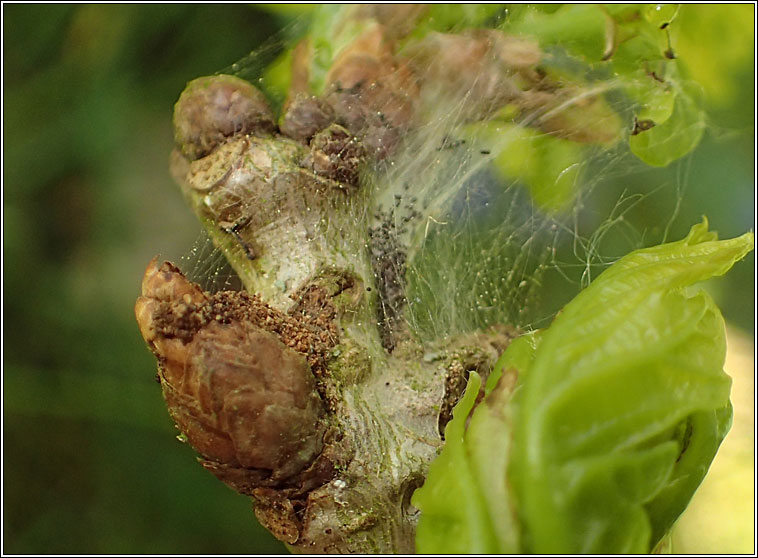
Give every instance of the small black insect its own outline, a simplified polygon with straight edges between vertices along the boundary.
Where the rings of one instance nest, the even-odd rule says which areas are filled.
[[[657,124],[652,120],[648,119],[638,120],[637,117],[634,117],[634,122],[632,130],[631,135],[637,135],[642,132],[649,130]]]
[[[222,231],[233,236],[237,241],[243,250],[247,258],[252,261],[256,259],[257,255],[253,247],[240,235],[240,231],[244,229],[251,221],[251,216],[245,216],[230,224],[228,223],[219,223],[219,226]]]

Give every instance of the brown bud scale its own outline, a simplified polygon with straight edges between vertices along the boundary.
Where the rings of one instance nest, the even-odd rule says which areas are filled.
[[[280,124],[280,131],[291,138],[302,141],[309,141],[315,134],[329,126],[335,119],[334,109],[327,103],[317,97],[300,94],[285,104]]]
[[[320,328],[316,321],[287,315],[271,308],[257,298],[246,293],[229,291],[209,294],[187,280],[173,264],[166,262],[159,266],[154,259],[145,273],[142,296],[138,299],[135,310],[141,333],[159,360],[159,377],[170,414],[191,445],[207,459],[205,466],[226,482],[249,493],[257,486],[282,486],[304,481],[298,475],[313,464],[323,449],[326,410],[314,371],[323,375],[326,351],[336,342],[336,328]]]
[[[228,138],[238,135],[250,134],[269,135],[275,130],[273,113],[264,95],[251,84],[237,77],[228,75],[199,77],[188,84],[176,104],[174,112],[174,130],[175,142],[185,157],[192,161],[207,155]]]
[[[304,160],[302,166],[311,170],[316,174],[336,181],[342,184],[358,186],[360,166],[364,159],[365,153],[363,146],[359,139],[350,134],[345,128],[333,123],[331,126],[315,135],[310,144],[311,152]]]

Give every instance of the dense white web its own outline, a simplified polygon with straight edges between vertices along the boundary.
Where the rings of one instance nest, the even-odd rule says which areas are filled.
[[[509,147],[519,129],[530,127],[533,114],[507,124],[501,134],[478,135],[469,128],[472,91],[425,91],[426,115],[422,123],[408,133],[392,156],[364,170],[361,182],[364,191],[352,204],[354,230],[365,237],[364,245],[375,262],[381,260],[375,271],[378,280],[387,279],[382,299],[387,315],[399,315],[421,340],[428,341],[498,324],[510,324],[525,329],[544,326],[568,299],[591,281],[602,270],[631,249],[666,240],[677,213],[687,180],[688,162],[679,163],[675,184],[663,180],[635,191],[636,180],[627,185],[629,176],[644,173],[644,166],[630,155],[624,140],[611,149],[585,146],[574,182],[573,202],[558,212],[536,203],[525,181],[496,172],[492,162]],[[222,255],[206,238],[199,239],[183,263],[190,277],[212,290],[239,286]],[[630,102],[616,93],[612,82],[606,81],[577,91],[576,96],[603,95],[610,107],[623,117],[630,115]],[[638,230],[626,216],[655,202],[669,218],[659,231]],[[237,73],[266,90],[266,83],[252,78],[255,69],[264,66],[254,52],[224,71]],[[274,50],[284,44],[279,37],[260,50],[267,61]],[[579,99],[570,98],[549,110],[560,113]]]

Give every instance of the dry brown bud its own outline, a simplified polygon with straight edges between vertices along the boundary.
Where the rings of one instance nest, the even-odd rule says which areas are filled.
[[[543,56],[536,44],[525,40],[507,36],[494,30],[476,30],[461,34],[431,33],[409,51],[413,63],[426,77],[424,88],[441,91],[458,98],[465,96],[468,115],[477,118],[487,115],[520,95],[522,86],[529,87],[520,74],[534,67]]]
[[[322,451],[324,405],[317,390],[316,381],[304,355],[285,344],[281,336],[263,329],[260,322],[276,322],[277,312],[245,293],[219,293],[211,296],[186,279],[174,265],[167,262],[159,266],[154,259],[148,267],[135,311],[142,334],[159,360],[159,378],[170,414],[191,445],[207,459],[206,467],[236,488],[250,492],[256,485],[277,486],[310,466]],[[280,322],[279,329],[286,330],[297,326]]]
[[[343,50],[333,64],[327,76],[328,89],[325,99],[334,109],[337,122],[345,127],[352,133],[361,137],[368,154],[377,158],[383,158],[390,153],[403,133],[412,125],[419,91],[415,76],[404,61],[394,56],[391,41],[386,39],[384,26],[376,25],[373,29],[363,34]]]
[[[526,111],[533,109],[532,124],[544,131],[558,137],[581,143],[610,146],[622,138],[623,124],[618,114],[609,105],[601,94],[593,94],[580,88],[568,86],[553,93],[537,91],[526,92],[518,105]]]
[[[187,159],[193,160],[206,156],[217,146],[230,137],[240,134],[271,134],[275,129],[275,123],[272,111],[264,95],[256,88],[246,81],[231,75],[219,75],[198,78],[188,83],[175,106],[174,113],[174,136],[176,144]]]
[[[309,67],[312,54],[310,41],[306,38],[298,42],[293,49],[292,53],[291,74],[291,80],[288,95],[291,97],[302,94],[307,96],[309,89],[308,85],[310,74]]]
[[[303,162],[303,166],[317,174],[337,181],[343,184],[357,186],[359,178],[359,168],[365,152],[359,139],[350,134],[346,129],[339,125],[334,124],[316,135],[310,143],[311,151]]]
[[[294,139],[302,141],[308,141],[318,132],[328,127],[335,119],[334,109],[326,102],[316,97],[302,94],[296,96],[285,104],[280,124],[280,129],[282,133]]]

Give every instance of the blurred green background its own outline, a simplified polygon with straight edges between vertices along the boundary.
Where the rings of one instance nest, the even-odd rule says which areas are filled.
[[[242,5],[4,5],[3,210],[3,512],[3,550],[7,553],[181,553],[204,554],[285,552],[284,547],[255,523],[248,500],[233,493],[194,463],[194,451],[174,440],[175,432],[154,379],[155,360],[147,350],[134,323],[133,306],[145,267],[154,254],[176,261],[192,247],[201,230],[168,175],[168,155],[172,147],[171,115],[173,104],[187,81],[230,65],[290,24],[299,10]],[[604,221],[622,192],[651,192],[662,186],[682,189],[682,196],[650,197],[625,216],[629,225],[616,240],[606,237],[607,250],[630,249],[626,244],[654,240],[680,203],[668,238],[681,238],[704,212],[723,237],[736,236],[754,227],[754,60],[752,26],[742,42],[728,42],[738,56],[719,53],[722,88],[710,95],[711,131],[693,155],[667,169],[609,175],[588,213]],[[730,322],[743,329],[748,340],[754,336],[754,255],[710,287]],[[555,299],[570,297],[576,285],[567,284]],[[629,242],[625,230],[648,231]]]

